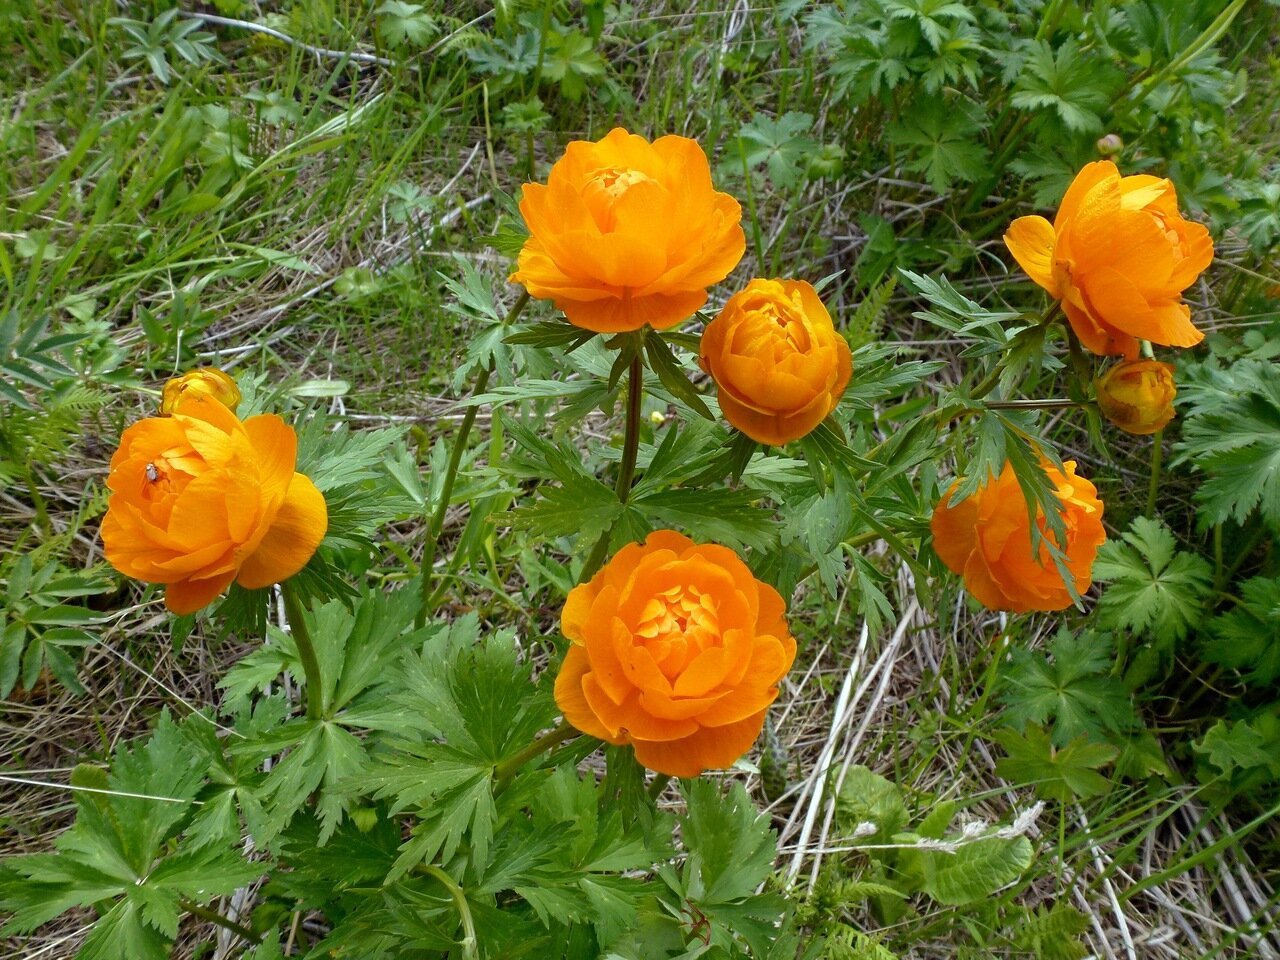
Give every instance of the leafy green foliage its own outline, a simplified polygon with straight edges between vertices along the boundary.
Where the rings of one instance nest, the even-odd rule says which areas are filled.
[[[1064,747],[1078,737],[1104,742],[1110,735],[1121,734],[1132,728],[1137,721],[1129,692],[1122,682],[1110,675],[1113,661],[1113,644],[1109,635],[1089,632],[1074,634],[1064,626],[1050,644],[1051,660],[1036,651],[1014,648],[1001,671],[1001,698],[1005,705],[1004,721],[1020,731],[1030,724],[1050,727],[1055,747]]]
[[[1194,384],[1183,394],[1191,406],[1183,423],[1178,462],[1188,462],[1206,477],[1194,493],[1202,519],[1207,524],[1221,524],[1232,518],[1241,525],[1247,524],[1254,509],[1273,528],[1280,528],[1280,387],[1273,363],[1260,360],[1244,360],[1220,369],[1205,366]]]
[[[165,86],[174,79],[174,70],[170,60],[171,53],[191,65],[198,66],[208,63],[226,63],[215,46],[216,38],[209,32],[201,30],[202,23],[198,18],[188,17],[179,18],[181,11],[175,7],[161,12],[151,23],[120,17],[112,18],[109,23],[122,29],[134,43],[123,51],[124,58],[145,60],[155,78]]]
[[[77,677],[74,656],[77,651],[96,642],[96,635],[89,628],[102,620],[102,614],[71,601],[105,593],[110,585],[101,575],[68,573],[54,560],[35,567],[31,553],[18,558],[9,571],[0,612],[0,697],[7,697],[19,681],[26,690],[34,689],[45,666],[69,690],[82,694],[84,690]]]
[[[987,125],[977,104],[959,100],[948,102],[941,98],[930,98],[888,129],[887,138],[893,144],[909,148],[912,159],[907,162],[908,169],[920,172],[935,191],[942,193],[956,181],[971,182],[980,179],[987,171],[987,155],[976,136]]]
[[[402,0],[385,0],[375,11],[378,16],[378,35],[387,46],[394,49],[406,44],[419,47],[425,46],[439,30],[433,17],[426,12],[421,4],[409,3]]]
[[[1093,569],[1094,578],[1109,584],[1099,601],[1099,618],[1104,626],[1129,630],[1167,642],[1182,639],[1200,619],[1212,585],[1212,572],[1208,563],[1198,555],[1177,550],[1175,537],[1161,522],[1144,517],[1135,519],[1120,541],[1111,540],[1101,547]]]
[[[165,713],[146,745],[117,750],[109,777],[97,768],[77,767],[76,823],[57,838],[55,854],[34,854],[8,859],[0,876],[0,908],[13,913],[0,932],[10,934],[31,931],[72,907],[96,905],[102,916],[76,956],[81,960],[111,960],[123,956],[160,960],[168,956],[185,903],[203,904],[259,877],[266,864],[245,862],[235,846],[199,845],[184,837],[209,759]],[[186,724],[208,722],[197,718]]]
[[[1089,927],[1088,917],[1075,908],[1058,902],[1050,907],[1042,906],[1028,912],[1015,929],[1012,941],[1014,949],[1042,960],[1082,960],[1089,952],[1079,938]]]
[[[1200,652],[1206,660],[1241,672],[1245,681],[1254,686],[1265,687],[1280,678],[1280,645],[1275,641],[1280,635],[1280,578],[1254,577],[1239,584],[1239,600],[1233,608],[1209,621],[1206,638]]]
[[[1117,71],[1094,58],[1083,56],[1077,43],[1071,38],[1055,50],[1046,41],[1033,41],[1026,57],[1020,77],[1010,101],[1013,107],[1024,110],[1051,109],[1065,128],[1074,133],[1093,134],[1102,131],[1103,121],[1099,113],[1108,107],[1121,79]]]

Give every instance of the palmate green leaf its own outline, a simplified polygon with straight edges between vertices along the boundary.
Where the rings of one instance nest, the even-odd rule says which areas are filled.
[[[1084,737],[1078,738],[1061,749],[1054,747],[1047,732],[1041,727],[1029,724],[1023,733],[1007,730],[997,732],[993,737],[1006,751],[1007,756],[997,762],[997,773],[1013,783],[1033,785],[1041,797],[1062,802],[1106,794],[1111,782],[1098,770],[1117,759],[1119,751],[1113,746],[1088,742]]]
[[[813,116],[800,112],[788,112],[775,119],[761,114],[741,127],[736,140],[731,146],[740,163],[750,167],[764,165],[772,182],[778,187],[784,189],[794,186],[800,181],[809,159],[819,148],[817,141],[807,136],[813,125]]]
[[[540,488],[540,498],[533,504],[495,515],[495,521],[510,523],[514,528],[530,530],[542,540],[577,534],[584,543],[591,543],[609,528],[625,509],[614,490],[593,477],[571,475],[560,487],[544,486]]]
[[[374,11],[378,16],[378,37],[389,47],[394,49],[406,44],[419,47],[424,46],[439,30],[434,18],[425,12],[421,4],[403,2],[403,0],[386,0]]]
[[[1202,656],[1208,661],[1240,671],[1248,684],[1264,686],[1280,679],[1280,643],[1275,642],[1280,635],[1280,578],[1254,577],[1239,585],[1238,592],[1239,599],[1235,607],[1211,620],[1207,630],[1209,637],[1202,646]]]
[[[1067,130],[1075,133],[1090,134],[1100,132],[1104,124],[1100,113],[1107,108],[1123,76],[1098,54],[1083,54],[1075,40],[1071,37],[1055,51],[1048,42],[1040,40],[1032,41],[1020,78],[1010,102],[1014,108],[1024,110],[1052,109],[1056,117]]]
[[[978,104],[957,98],[933,97],[915,105],[891,124],[886,131],[887,139],[893,144],[909,148],[907,168],[922,173],[931,187],[939,193],[945,192],[954,181],[973,182],[988,174],[988,155],[979,135],[986,129],[987,123]]]
[[[1248,721],[1229,722],[1221,719],[1207,731],[1201,742],[1192,745],[1195,752],[1201,754],[1225,776],[1230,777],[1234,771],[1248,771],[1259,768],[1267,769],[1272,777],[1280,777],[1280,760],[1275,749],[1277,744]]]
[[[1023,314],[1011,311],[990,311],[958,291],[944,274],[934,278],[900,269],[899,273],[907,285],[931,303],[938,310],[913,312],[913,317],[925,320],[951,333],[967,338],[974,338],[986,342],[993,351],[1004,349],[1015,331],[1005,327],[1012,321],[1022,318]]]
[[[1084,632],[1077,636],[1063,627],[1051,644],[1052,663],[1037,651],[1013,649],[1010,661],[1002,666],[1001,699],[1006,706],[1004,720],[1019,731],[1029,723],[1043,726],[1051,722],[1052,742],[1060,748],[1080,736],[1098,740],[1108,732],[1117,733],[1131,729],[1137,721],[1128,690],[1118,679],[1110,676],[1113,645],[1109,635]]]
[[[1110,540],[1100,548],[1093,570],[1095,579],[1109,584],[1099,602],[1099,620],[1104,626],[1121,628],[1148,635],[1161,642],[1172,642],[1183,638],[1199,620],[1212,589],[1212,569],[1208,562],[1197,555],[1176,550],[1175,536],[1160,521],[1139,516],[1119,541]]]
[[[1275,364],[1261,360],[1241,360],[1222,370],[1202,367],[1185,392],[1192,408],[1183,422],[1182,440],[1177,446],[1179,463],[1188,462],[1207,477],[1195,492],[1202,524],[1221,524],[1232,518],[1243,526],[1248,524],[1255,508],[1271,527],[1280,527],[1280,377],[1275,376]]]

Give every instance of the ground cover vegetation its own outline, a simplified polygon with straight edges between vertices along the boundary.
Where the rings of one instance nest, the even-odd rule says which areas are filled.
[[[1279,7],[1264,0],[877,0],[768,4],[152,2],[11,0],[0,12],[0,697],[0,911],[8,956],[67,957],[1077,958],[1279,957],[1276,814],[1280,811],[1280,268]]]

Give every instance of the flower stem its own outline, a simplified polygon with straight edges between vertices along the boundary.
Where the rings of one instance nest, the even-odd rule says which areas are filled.
[[[414,624],[419,627],[425,624],[432,597],[432,586],[435,558],[461,460],[466,449],[468,437],[477,415],[477,406],[469,406],[466,411],[454,441],[436,509],[429,521],[420,572],[420,586],[421,604]],[[504,328],[515,321],[529,301],[530,297],[527,291],[523,291],[502,322]],[[472,395],[477,396],[484,392],[494,369],[492,363],[480,371]]]
[[[624,506],[628,501],[634,477],[637,458],[643,393],[643,367],[640,352],[638,348],[631,361],[629,370],[628,399],[622,458],[615,487],[616,496]],[[579,575],[579,583],[589,580],[605,561],[613,528],[611,524],[598,538]]]
[[[1145,515],[1150,518],[1154,518],[1161,476],[1162,464],[1163,430],[1157,430],[1153,437],[1153,442],[1150,477]]]
[[[500,790],[515,773],[529,761],[567,739],[578,734],[577,730],[566,721],[562,720],[555,727],[535,739],[519,753],[496,765],[494,772],[495,791]]]
[[[251,930],[211,909],[198,904],[188,899],[183,898],[178,901],[179,906],[186,912],[231,931],[244,940],[253,944],[258,944],[262,943],[262,938]]]
[[[301,599],[291,581],[285,581],[281,586],[286,616],[304,673],[307,699],[307,715],[311,720],[323,719],[323,691],[321,673],[313,642],[306,622]]]
[[[464,938],[461,943],[463,957],[472,960],[478,956],[476,931],[473,918],[463,889],[441,868],[432,864],[420,866],[421,871],[437,880],[449,893],[460,916],[463,928]]]

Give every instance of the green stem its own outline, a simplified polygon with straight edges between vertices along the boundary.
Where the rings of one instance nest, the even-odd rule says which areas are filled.
[[[1088,406],[1086,403],[1067,399],[1046,399],[1044,400],[1017,400],[989,402],[984,405],[989,409],[1025,410],[1030,409],[1065,409]]]
[[[641,354],[638,348],[631,361],[629,371],[628,400],[622,457],[615,489],[619,501],[624,505],[628,502],[634,477],[638,450],[643,390],[643,368]],[[612,533],[612,524],[597,540],[579,575],[579,583],[585,582],[591,578],[604,562]]]
[[[448,891],[460,916],[465,937],[461,943],[464,957],[473,960],[478,957],[477,940],[474,922],[464,890],[443,870],[431,863],[420,867],[421,871],[437,880]]]
[[[286,616],[304,673],[307,703],[307,715],[310,719],[319,720],[323,718],[323,689],[320,669],[314,646],[305,617],[301,599],[291,581],[285,581],[281,586]]]
[[[558,725],[536,739],[514,756],[496,765],[494,770],[495,790],[500,789],[522,767],[531,760],[567,739],[578,734],[577,730],[563,719]]]
[[[1155,513],[1162,468],[1163,430],[1159,430],[1154,433],[1149,484],[1145,515],[1150,518],[1155,518]]]
[[[230,931],[249,943],[258,944],[262,943],[262,937],[245,927],[209,908],[200,905],[188,899],[183,898],[178,901],[179,907],[186,912],[219,926]]]
[[[432,598],[432,586],[435,558],[461,460],[466,448],[468,438],[479,409],[473,405],[467,408],[452,448],[436,509],[429,522],[420,573],[421,606],[415,619],[416,626],[420,627],[425,624]],[[502,322],[504,328],[516,320],[531,298],[527,291],[523,291]],[[494,369],[491,362],[479,375],[472,396],[478,396],[484,392]]]

